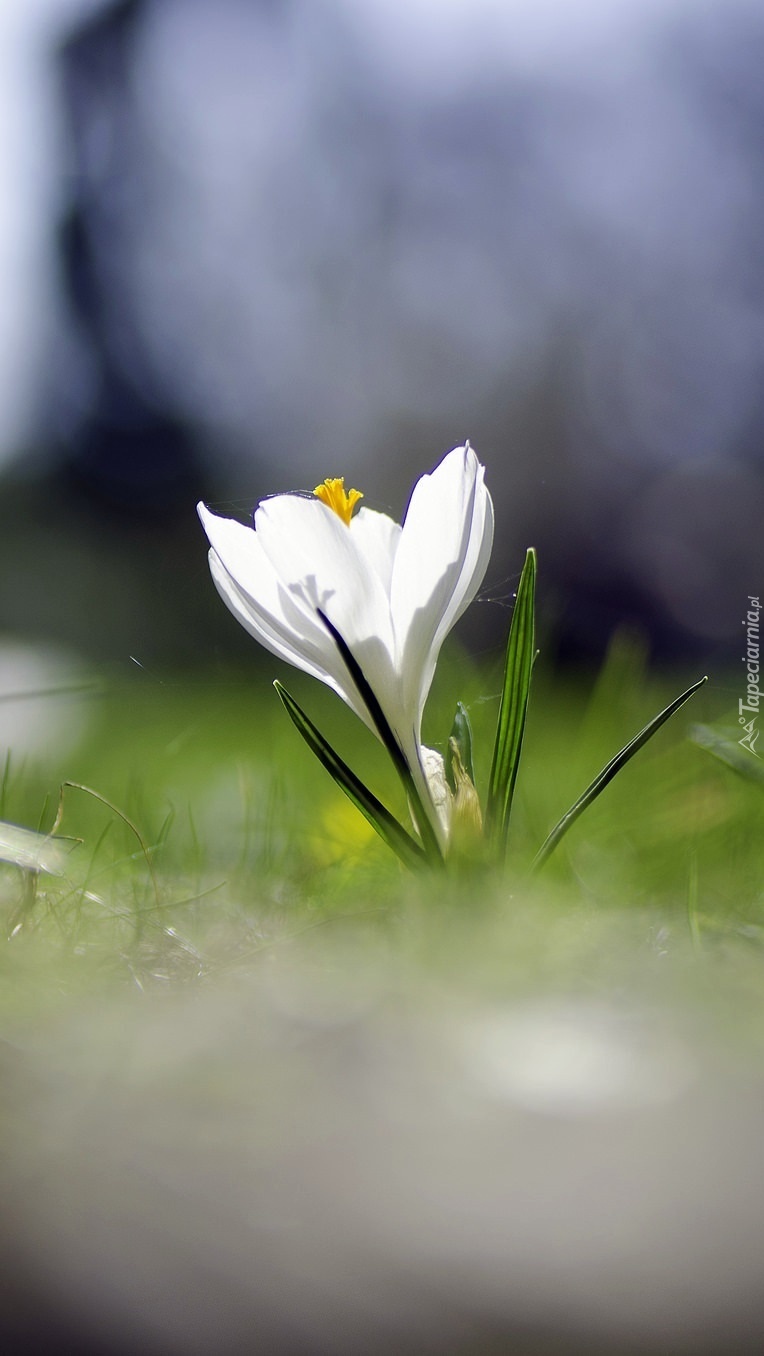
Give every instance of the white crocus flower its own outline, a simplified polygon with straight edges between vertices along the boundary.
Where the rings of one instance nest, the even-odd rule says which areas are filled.
[[[220,595],[244,627],[271,652],[331,686],[372,730],[376,726],[324,617],[328,619],[351,652],[400,746],[441,846],[447,841],[447,819],[429,778],[434,762],[421,746],[421,717],[443,640],[480,588],[490,555],[493,535],[493,508],[484,480],[484,469],[469,444],[452,450],[431,474],[423,475],[414,487],[402,526],[383,513],[364,507],[353,513],[359,492],[345,492],[343,480],[326,480],[312,495],[280,494],[264,500],[255,511],[253,528],[212,513],[201,503],[198,510],[211,546],[210,569]]]

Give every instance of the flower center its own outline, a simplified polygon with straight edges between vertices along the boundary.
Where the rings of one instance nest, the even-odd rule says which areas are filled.
[[[332,479],[328,478],[314,489],[315,496],[340,517],[348,527],[356,504],[364,495],[355,489],[346,492],[344,486],[344,477]]]

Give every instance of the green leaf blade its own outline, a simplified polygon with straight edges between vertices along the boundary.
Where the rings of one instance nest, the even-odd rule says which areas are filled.
[[[534,548],[529,548],[517,591],[507,645],[504,677],[486,806],[486,834],[492,851],[500,861],[505,855],[512,803],[524,736],[533,664],[535,659],[535,608],[536,556]]]
[[[380,837],[409,869],[417,869],[427,865],[426,853],[334,750],[296,701],[279,681],[274,681],[274,687],[292,722],[312,751],[339,787],[371,825]]]
[[[446,776],[450,790],[454,795],[456,791],[456,776],[454,768],[454,746],[461,761],[462,766],[473,785],[475,780],[473,761],[473,737],[470,719],[466,708],[462,702],[458,701],[448,742],[445,763]]]
[[[676,698],[644,727],[636,736],[609,761],[568,811],[558,822],[547,837],[533,860],[532,869],[536,870],[544,864],[567,831],[588,806],[592,803],[625,765],[648,741],[661,727],[708,679],[705,675]]]

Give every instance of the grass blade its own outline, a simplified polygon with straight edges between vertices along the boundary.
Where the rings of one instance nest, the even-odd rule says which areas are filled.
[[[424,851],[387,809],[362,782],[333,749],[296,701],[279,682],[275,681],[274,686],[291,720],[310,748],[337,784],[384,841],[410,869],[425,865],[427,861]]]
[[[525,727],[532,670],[535,657],[535,603],[536,557],[534,549],[529,548],[517,591],[507,646],[504,677],[486,806],[486,835],[495,854],[501,861],[505,852],[513,796],[520,758]]]
[[[625,765],[659,729],[708,679],[704,676],[676,698],[638,733],[601,771],[571,808],[560,820],[547,837],[533,861],[532,869],[538,869],[546,861],[569,828]]]
[[[377,698],[345,640],[324,613],[318,608],[318,614],[335,642],[357,688],[363,699],[383,744],[389,753],[406,792],[417,828],[427,857],[433,864],[440,865],[444,862],[443,855],[429,816],[420,795],[407,760],[394,733],[387,720]]]

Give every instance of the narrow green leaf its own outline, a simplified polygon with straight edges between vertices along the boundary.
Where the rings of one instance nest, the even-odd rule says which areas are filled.
[[[420,795],[407,760],[399,743],[386,718],[377,698],[345,640],[323,611],[317,609],[319,616],[334,640],[356,686],[364,701],[382,742],[390,755],[406,792],[425,852],[429,860],[435,864],[442,864],[443,856],[438,840]]]
[[[275,681],[274,686],[291,720],[310,748],[337,784],[385,842],[411,870],[426,865],[427,859],[423,850],[386,808],[361,781],[333,749],[296,701],[279,682]]]
[[[546,861],[567,831],[584,810],[589,806],[623,767],[647,742],[668,719],[708,680],[704,676],[671,702],[663,711],[646,725],[600,772],[580,797],[552,830],[537,853],[533,863],[533,869],[537,869]]]
[[[503,684],[486,806],[486,835],[497,857],[502,860],[505,852],[513,796],[523,742],[532,670],[535,657],[535,603],[536,557],[534,549],[529,548],[517,591],[508,640]]]
[[[457,782],[454,767],[454,745],[463,769],[474,785],[473,750],[473,738],[471,724],[468,713],[462,702],[458,701],[448,742],[445,763],[446,776],[451,793],[456,794]]]

